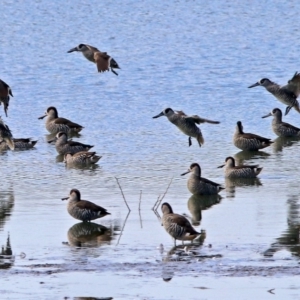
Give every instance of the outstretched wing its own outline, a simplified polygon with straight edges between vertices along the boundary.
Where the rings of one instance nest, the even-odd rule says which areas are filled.
[[[282,89],[284,89],[294,94],[296,98],[299,96],[300,92],[300,73],[296,72],[292,78],[292,79],[289,80],[287,85],[283,86]]]
[[[221,122],[202,118],[197,115],[193,115],[189,116],[185,116],[185,118],[189,121],[191,121],[198,124],[205,123],[215,124],[219,124]]]
[[[109,60],[110,56],[105,52],[103,52],[98,51],[94,53],[95,64],[96,62],[98,72],[110,71],[109,70]]]

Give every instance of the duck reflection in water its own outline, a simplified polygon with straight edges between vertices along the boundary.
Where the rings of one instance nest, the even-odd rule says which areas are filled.
[[[226,178],[225,176],[225,183],[226,193],[226,197],[230,198],[234,198],[235,197],[236,187],[247,187],[245,188],[252,186],[262,186],[262,184],[259,178],[255,177],[256,178]]]
[[[274,140],[273,149],[274,153],[283,151],[283,148],[290,147],[297,143],[300,139],[300,137],[279,137]]]
[[[220,202],[222,198],[220,195],[216,194],[217,195],[192,195],[188,200],[188,208],[192,216],[192,225],[196,226],[199,225],[202,218],[202,210],[205,210],[216,204],[220,203]]]
[[[98,247],[105,243],[110,243],[113,238],[113,231],[110,229],[102,225],[91,222],[81,222],[74,225],[69,229],[67,234],[69,243],[69,245],[77,247]]]
[[[9,217],[12,213],[12,208],[13,210],[15,200],[13,190],[9,190],[11,191],[0,192],[0,229],[3,228],[5,223]]]
[[[10,235],[8,234],[6,245],[2,247],[0,254],[0,269],[8,269],[13,266],[15,258],[11,255],[13,254],[11,245],[10,240]]]
[[[272,155],[268,153],[263,151],[241,151],[237,153],[234,156],[237,165],[244,164],[245,162],[245,161],[253,159],[266,159]]]
[[[293,256],[300,257],[300,213],[299,196],[295,195],[290,197],[287,202],[288,206],[288,228],[282,233],[280,237],[276,238],[276,242],[272,243],[269,249],[264,252],[264,256],[271,257],[277,252],[282,250],[286,250],[290,251]]]

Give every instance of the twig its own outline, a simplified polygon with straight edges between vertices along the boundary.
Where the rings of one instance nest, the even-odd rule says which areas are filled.
[[[162,225],[161,220],[161,218],[157,210],[154,210],[154,212],[157,217],[157,218],[161,225]]]
[[[120,241],[121,237],[123,233],[123,231],[125,227],[126,223],[130,213],[130,208],[126,217],[120,233],[118,240],[116,245],[118,245]]]
[[[157,204],[160,198],[160,195],[159,195],[153,207],[152,208],[153,211],[155,211],[156,204]]]
[[[115,178],[120,189],[122,195],[125,203],[130,213],[131,209],[129,207],[129,206],[126,200],[122,189],[120,185],[117,177],[115,177]]]
[[[141,202],[142,194],[142,189],[140,192],[139,205],[138,211],[139,210],[140,211]]]
[[[161,198],[161,200],[160,198],[156,206],[155,210],[157,210],[158,207],[164,198],[167,193],[170,186],[172,182],[173,178],[173,176],[170,181],[168,186],[167,187],[165,192]]]

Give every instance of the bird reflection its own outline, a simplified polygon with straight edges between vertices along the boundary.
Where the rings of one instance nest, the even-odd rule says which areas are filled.
[[[199,225],[202,218],[202,210],[203,210],[207,209],[216,204],[220,203],[220,202],[222,198],[220,195],[216,194],[217,195],[192,195],[188,200],[188,208],[192,216],[192,224],[196,226],[197,225]]]
[[[81,165],[79,164],[67,164],[65,165],[66,169],[70,169],[71,171],[71,169],[84,170],[89,170],[93,171],[101,168],[100,165],[96,164]],[[90,174],[91,176],[91,173]]]
[[[200,246],[202,246],[206,237],[206,232],[205,230],[201,230],[199,237],[193,240],[193,243],[181,245],[178,245],[171,248],[163,258],[163,261],[188,261],[200,255],[198,251],[197,251]]]
[[[14,257],[11,255],[13,254],[12,249],[10,242],[10,236],[8,235],[7,239],[6,246],[2,246],[2,248],[0,254],[0,269],[7,269],[11,267],[14,263]]]
[[[14,195],[13,191],[7,191],[3,192],[0,192],[0,228],[1,230],[4,226],[4,224],[8,217],[11,215],[13,207],[14,207]]]
[[[251,159],[255,159],[259,158],[264,159],[268,158],[270,155],[269,153],[262,151],[240,151],[234,155],[235,161],[236,159],[236,164],[239,165],[244,164],[245,159],[246,161]]]
[[[74,225],[69,229],[67,234],[69,243],[71,246],[82,247],[99,247],[104,242],[110,242],[113,237],[112,230],[102,225],[91,222],[81,222]]]
[[[299,137],[279,137],[275,139],[273,145],[273,149],[275,153],[277,152],[281,152],[285,147],[289,147],[298,142],[300,139]]]
[[[276,242],[272,243],[269,249],[267,249],[264,253],[265,256],[273,256],[276,252],[284,249],[290,251],[292,255],[300,257],[300,211],[299,196],[291,196],[288,200],[288,228],[283,232],[279,238],[276,238]]]
[[[225,178],[225,185],[227,197],[233,198],[234,196],[235,198],[236,187],[258,186],[262,186],[262,184],[259,178],[255,177],[256,178]]]
[[[56,139],[56,134],[58,133],[52,133],[50,134],[46,134],[45,137],[47,142],[51,142],[51,141]],[[76,132],[70,131],[72,132],[68,133],[68,137],[69,139],[74,137],[77,138],[81,137],[81,134]],[[51,144],[55,145],[55,142],[51,143]]]

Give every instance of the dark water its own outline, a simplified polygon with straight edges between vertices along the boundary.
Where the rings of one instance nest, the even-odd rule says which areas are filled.
[[[11,86],[13,93],[7,119],[1,114],[16,137],[32,137],[39,140],[34,150],[19,152],[5,152],[1,154],[0,219],[0,245],[2,245],[0,289],[2,297],[12,299],[32,299],[32,293],[43,299],[86,296],[111,297],[115,299],[182,299],[189,295],[189,299],[224,299],[257,297],[266,299],[275,293],[279,297],[297,298],[299,285],[295,275],[299,275],[299,142],[278,140],[270,128],[271,119],[260,119],[275,107],[286,108],[262,88],[246,89],[263,76],[283,84],[299,69],[298,2],[262,1],[246,2],[212,1],[205,3],[190,1],[126,1],[121,3],[92,1],[85,3],[70,1],[59,2],[41,1],[2,1],[0,13],[0,52],[1,78]],[[57,107],[59,114],[85,126],[78,141],[95,145],[94,150],[103,156],[96,169],[66,169],[63,163],[57,161],[55,147],[46,143],[47,133],[43,122],[37,119],[50,106]],[[201,244],[193,249],[195,255],[181,249],[173,251],[173,242],[164,230],[151,209],[158,197],[165,192],[172,177],[172,183],[164,199],[170,203],[176,212],[191,216],[198,230],[205,230]],[[195,141],[189,148],[187,138],[165,118],[151,119],[167,107],[221,121],[220,125],[201,124],[206,144],[200,149]],[[71,188],[79,188],[83,197],[107,208],[112,215],[97,221],[95,226],[84,228],[70,217],[61,198],[67,196]],[[200,163],[204,177],[226,185],[226,190],[216,197],[200,202],[192,197],[186,187],[186,178],[180,176],[192,162]],[[111,73],[97,74],[95,66],[77,53],[67,54],[68,50],[81,42],[93,45],[113,56],[121,68],[118,77]],[[276,139],[274,145],[255,155],[245,155],[233,146],[232,137],[237,120],[242,120],[245,131]],[[222,170],[216,168],[228,156],[233,156],[241,162],[259,164],[264,168],[258,180],[250,182],[225,182]],[[132,211],[126,220],[127,210],[115,178],[119,180]],[[300,116],[292,110],[285,121],[300,127]],[[6,256],[8,237],[13,256]],[[141,211],[138,210],[141,190]]]

